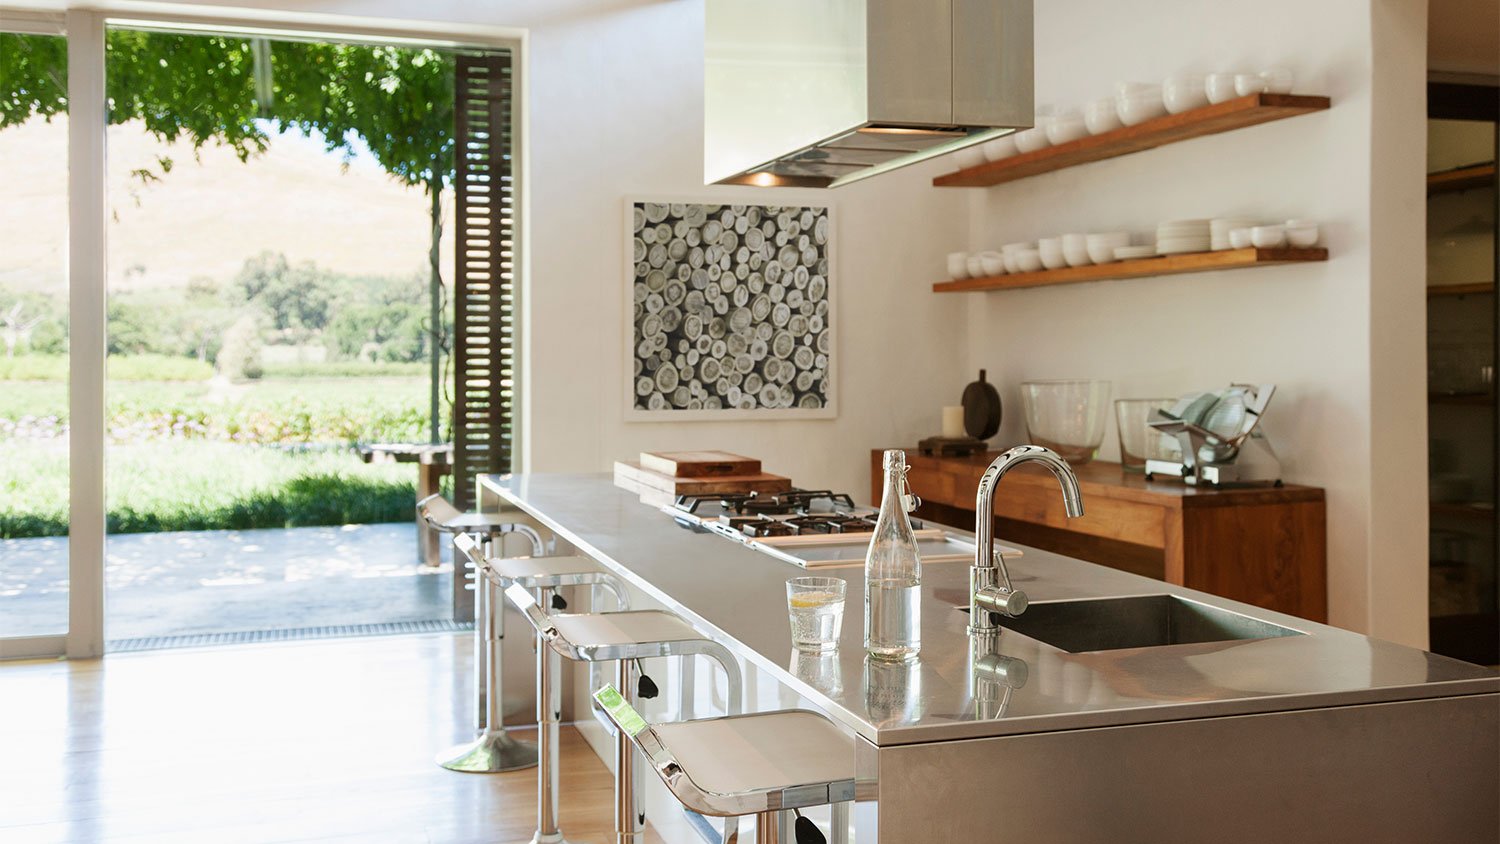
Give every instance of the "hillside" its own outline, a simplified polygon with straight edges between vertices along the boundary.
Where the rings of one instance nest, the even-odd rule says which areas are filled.
[[[164,145],[133,123],[109,129],[109,282],[111,290],[180,286],[198,275],[225,282],[237,273],[245,259],[267,249],[284,253],[294,263],[310,261],[338,273],[387,275],[424,272],[429,240],[428,201],[420,189],[405,187],[385,175],[368,155],[344,162],[341,156],[325,152],[317,140],[295,135],[275,135],[267,152],[242,164],[230,149],[208,145],[195,156],[189,144]],[[35,120],[0,133],[0,286],[19,289],[63,291],[66,262],[66,123]],[[445,200],[444,278],[452,282],[451,193]],[[171,157],[174,167],[158,181],[144,183],[131,172],[146,167],[160,174],[157,157]]]

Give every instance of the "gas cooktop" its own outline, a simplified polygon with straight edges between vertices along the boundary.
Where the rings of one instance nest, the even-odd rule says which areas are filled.
[[[768,494],[760,493],[717,495],[684,495],[677,498],[673,509],[690,518],[678,518],[685,523],[717,528],[720,533],[735,533],[754,538],[825,535],[832,534],[868,534],[874,530],[878,513],[872,509],[857,507],[849,495],[828,490],[794,490],[782,493]],[[919,520],[912,519],[913,530],[920,530],[924,527]]]

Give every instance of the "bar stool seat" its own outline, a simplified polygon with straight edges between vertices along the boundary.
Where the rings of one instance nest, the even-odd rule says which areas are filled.
[[[782,809],[821,805],[853,799],[854,765],[854,742],[824,717],[806,710],[782,710],[771,712],[658,724],[651,728],[665,752],[671,756],[696,788],[673,789],[680,802],[701,814],[720,816],[743,814],[743,797],[752,794],[776,795]]]
[[[786,811],[828,805],[834,807],[833,824],[836,841],[847,840],[847,803],[855,799],[855,741],[822,715],[806,710],[784,710],[648,725],[613,686],[603,687],[594,696],[617,728],[644,755],[661,780],[685,808],[702,815],[730,818],[753,814],[757,816],[757,844],[781,844]],[[798,820],[797,841],[824,841],[809,819]]]

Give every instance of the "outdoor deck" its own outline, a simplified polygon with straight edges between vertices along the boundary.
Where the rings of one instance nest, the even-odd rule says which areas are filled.
[[[106,634],[109,640],[444,620],[451,619],[451,564],[431,569],[416,562],[415,525],[404,523],[232,531],[171,532],[112,535],[106,545]],[[62,633],[67,611],[67,562],[66,537],[0,540],[0,636]]]

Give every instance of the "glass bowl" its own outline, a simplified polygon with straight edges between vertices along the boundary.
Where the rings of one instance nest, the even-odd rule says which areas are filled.
[[[1022,397],[1028,436],[1031,443],[1052,449],[1071,464],[1082,465],[1092,460],[1102,442],[1109,413],[1110,382],[1098,380],[1050,380],[1022,382]]]

